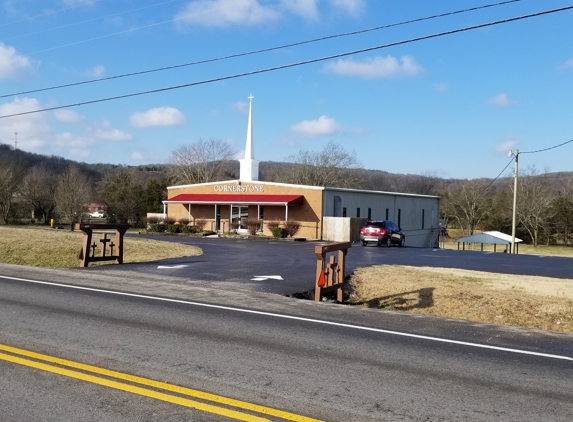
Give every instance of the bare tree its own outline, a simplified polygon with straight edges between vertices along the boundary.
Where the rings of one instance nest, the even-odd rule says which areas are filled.
[[[21,190],[22,195],[33,209],[35,217],[43,219],[44,223],[48,223],[52,212],[55,206],[55,202],[54,198],[56,187],[56,177],[43,163],[30,168],[23,180]]]
[[[287,183],[315,186],[337,187],[344,188],[362,188],[364,184],[363,179],[359,170],[359,162],[356,157],[355,152],[349,152],[343,148],[340,144],[330,141],[321,151],[317,152],[302,150],[295,154],[287,157],[287,161],[298,164],[287,174],[283,175],[284,179]]]
[[[486,188],[487,186],[484,181],[478,180],[471,180],[462,182],[450,188],[442,197],[441,209],[445,216],[456,221],[465,234],[473,235],[478,226],[486,217],[491,206],[491,195]]]
[[[524,173],[519,175],[519,179],[517,194],[517,198],[516,217],[520,224],[524,227],[531,237],[533,242],[534,247],[538,247],[539,237],[542,231],[547,229],[550,218],[550,207],[551,197],[548,190],[548,184],[545,175],[539,175],[538,171],[533,167],[527,169]]]
[[[175,183],[188,184],[204,183],[216,181],[224,179],[224,169],[227,161],[231,160],[234,156],[235,152],[231,145],[225,141],[221,140],[211,139],[207,141],[201,139],[193,144],[182,145],[172,152],[170,160],[170,176]]]
[[[81,215],[86,210],[92,195],[92,190],[89,180],[76,166],[72,165],[67,168],[59,178],[57,184],[55,193],[56,209],[61,216],[71,225],[70,229],[74,231],[74,224],[81,221]]]
[[[14,196],[18,190],[21,177],[21,170],[19,166],[6,160],[2,160],[0,163],[0,224],[7,224],[11,214],[12,204]]]

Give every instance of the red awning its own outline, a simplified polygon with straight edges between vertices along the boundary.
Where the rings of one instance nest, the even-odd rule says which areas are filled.
[[[299,206],[303,204],[304,196],[296,195],[266,195],[258,194],[254,195],[248,194],[181,194],[162,202],[166,204],[197,204],[220,205],[258,205]]]

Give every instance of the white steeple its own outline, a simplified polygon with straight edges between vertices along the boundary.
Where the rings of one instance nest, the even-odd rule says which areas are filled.
[[[259,165],[259,161],[254,160],[254,146],[253,142],[252,119],[252,100],[255,98],[251,95],[247,98],[250,100],[249,107],[249,114],[247,131],[245,152],[244,159],[239,160],[240,164],[240,181],[258,181]]]

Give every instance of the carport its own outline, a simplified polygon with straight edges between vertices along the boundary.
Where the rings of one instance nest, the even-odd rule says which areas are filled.
[[[488,231],[464,237],[457,239],[458,246],[458,250],[460,250],[460,243],[462,243],[462,250],[465,250],[465,243],[476,244],[481,244],[481,251],[483,252],[484,248],[484,244],[494,244],[494,252],[496,252],[496,245],[505,245],[504,253],[508,252],[507,251],[507,246],[512,244],[512,236],[502,233],[498,231]],[[517,254],[519,249],[518,245],[522,240],[515,237],[516,249]]]

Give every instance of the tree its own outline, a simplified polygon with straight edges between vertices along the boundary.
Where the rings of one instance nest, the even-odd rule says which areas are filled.
[[[573,189],[569,186],[567,190],[551,201],[550,207],[553,218],[554,227],[558,235],[567,247],[573,232]]]
[[[70,230],[74,231],[74,224],[81,221],[82,213],[86,211],[92,195],[91,185],[88,178],[74,165],[70,165],[59,177],[55,192],[56,211],[64,218],[64,220],[70,223]]]
[[[296,164],[289,173],[283,175],[284,181],[288,183],[315,186],[350,188],[362,188],[364,183],[359,170],[359,163],[354,152],[349,152],[343,148],[340,144],[330,141],[321,151],[317,152],[302,150],[295,154],[287,157],[287,161],[291,162]]]
[[[129,170],[122,169],[114,175],[110,176],[103,181],[104,199],[107,205],[108,214],[114,216],[117,221],[121,223],[130,223],[137,224],[140,222],[144,212],[145,202],[144,189],[136,176]]]
[[[7,160],[2,160],[0,163],[0,224],[7,224],[11,214],[13,200],[14,196],[18,190],[22,172],[19,166]]]
[[[163,212],[163,206],[162,201],[167,199],[167,185],[164,180],[160,184],[156,179],[152,179],[147,185],[144,192],[145,200],[145,211],[149,213],[158,213]]]
[[[44,223],[47,224],[55,207],[55,199],[54,199],[57,181],[56,177],[43,163],[30,168],[23,180],[21,190],[22,195],[34,211],[34,216],[38,218],[42,218]]]
[[[211,139],[207,141],[201,139],[193,144],[181,145],[171,153],[169,175],[176,183],[183,184],[188,184],[207,183],[224,179],[224,169],[227,161],[231,160],[236,153],[230,144],[222,140]]]
[[[506,187],[495,194],[492,200],[491,209],[484,223],[485,227],[489,230],[495,230],[507,233],[511,233],[512,223],[512,202],[513,200],[508,187]]]
[[[443,195],[442,199],[441,208],[447,219],[452,219],[456,221],[465,234],[473,235],[477,227],[487,216],[491,206],[491,196],[484,181],[478,180],[471,180],[469,181],[464,181],[452,187]]]
[[[526,230],[531,237],[534,247],[537,247],[540,235],[543,230],[547,230],[550,217],[550,206],[551,198],[548,189],[547,179],[542,175],[539,175],[535,168],[531,167],[525,172],[519,175],[518,182],[517,198],[516,217],[518,221]]]

